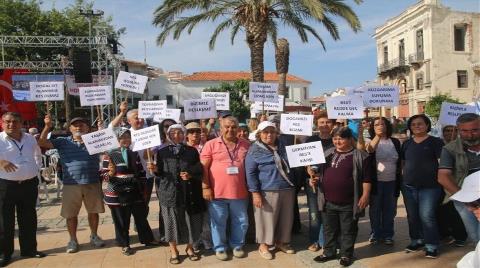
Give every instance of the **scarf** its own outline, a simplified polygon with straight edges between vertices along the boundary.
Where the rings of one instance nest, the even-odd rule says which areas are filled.
[[[286,182],[293,187],[294,185],[290,180],[287,175],[290,171],[288,165],[283,158],[282,159],[278,152],[278,148],[274,149],[264,143],[260,141],[255,142],[259,147],[269,151],[273,154],[273,157],[276,167],[280,174]]]

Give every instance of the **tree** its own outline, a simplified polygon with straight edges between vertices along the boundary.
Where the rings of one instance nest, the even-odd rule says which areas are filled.
[[[264,81],[264,45],[269,37],[274,43],[277,38],[278,24],[292,28],[297,32],[302,42],[309,42],[309,33],[320,42],[321,46],[325,49],[325,45],[323,40],[315,29],[306,23],[313,22],[318,23],[323,26],[334,40],[340,39],[338,27],[331,17],[338,17],[344,20],[355,33],[361,29],[360,21],[353,10],[341,0],[232,0],[228,1],[220,0],[200,0],[196,1],[182,0],[166,0],[155,10],[153,24],[162,30],[157,39],[157,43],[162,46],[169,35],[173,35],[173,39],[178,40],[185,29],[189,35],[198,23],[213,22],[221,20],[214,31],[209,42],[209,48],[213,50],[218,35],[227,29],[231,29],[231,43],[233,44],[237,33],[241,30],[245,32],[246,41],[250,50],[250,64],[253,81],[260,82]],[[363,0],[353,0],[358,4]]]
[[[431,98],[425,105],[425,113],[430,116],[438,119],[439,118],[441,106],[443,102],[457,103],[461,104],[463,102],[461,102],[457,99],[455,99],[448,95],[444,94],[440,94]]]
[[[248,99],[249,87],[249,80],[236,80],[233,84],[227,83],[222,83],[217,87],[210,87],[203,90],[205,92],[230,92],[230,110],[233,116],[237,117],[241,122],[249,118],[250,112],[250,107],[246,100]]]
[[[285,96],[287,91],[286,82],[289,66],[289,44],[287,39],[282,38],[278,40],[277,39],[275,49],[275,54],[276,70],[279,77],[279,84],[278,91],[279,95]],[[283,107],[285,104],[285,97],[283,100]]]

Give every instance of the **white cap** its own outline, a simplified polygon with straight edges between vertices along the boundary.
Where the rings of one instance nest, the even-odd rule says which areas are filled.
[[[268,127],[274,127],[272,128],[276,129],[276,127],[275,123],[273,123],[269,121],[264,121],[260,123],[257,128],[257,131],[262,131]]]
[[[480,199],[480,171],[471,174],[465,178],[461,189],[456,193],[450,197],[450,199],[459,201],[465,203],[472,202],[478,199]]]

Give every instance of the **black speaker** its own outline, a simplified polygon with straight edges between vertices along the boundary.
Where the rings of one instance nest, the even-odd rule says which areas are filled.
[[[69,56],[73,63],[73,73],[75,77],[75,83],[92,83],[91,60],[90,53],[88,49],[71,48],[69,52]]]

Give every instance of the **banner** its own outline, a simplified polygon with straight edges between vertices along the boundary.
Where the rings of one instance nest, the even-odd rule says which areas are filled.
[[[364,109],[362,97],[355,95],[349,96],[328,97],[326,101],[327,110],[328,118],[331,119],[360,119],[364,117],[363,114]]]
[[[111,75],[105,76],[107,75],[92,75],[92,83],[77,83],[76,84],[74,75],[66,75],[65,77],[67,89],[69,95],[78,96],[79,96],[79,88],[82,87],[106,86],[112,86],[112,77]],[[63,82],[63,78],[62,76],[62,80]]]
[[[165,119],[172,119],[176,121],[174,122],[180,123],[181,109],[168,109],[168,108],[164,110],[159,114],[157,114],[153,117],[153,121],[158,122],[160,122],[164,120]]]
[[[201,98],[204,99],[215,99],[216,105],[216,109],[217,111],[224,110],[230,110],[230,96],[229,92],[202,92],[201,94]]]
[[[132,151],[138,151],[150,148],[161,145],[161,142],[159,129],[158,125],[155,125],[150,127],[144,128],[137,130],[131,130],[132,144]]]
[[[217,113],[216,108],[215,99],[194,99],[192,100],[184,100],[184,108],[185,120],[204,119],[217,118]]]
[[[274,103],[278,101],[278,84],[276,83],[268,83],[250,82],[249,85],[249,100],[251,101],[268,102],[272,102]]]
[[[60,101],[64,100],[64,82],[52,81],[46,82],[29,82],[30,92],[30,101]]]
[[[79,90],[80,98],[80,102],[81,106],[86,106],[105,105],[109,105],[113,103],[112,98],[112,94],[111,87],[109,86],[94,86],[90,87],[80,87]]]
[[[305,166],[313,165],[318,164],[325,163],[324,153],[321,141],[316,141],[318,142],[313,142],[295,145],[289,146],[285,146],[286,150],[290,168]]]
[[[112,128],[105,129],[99,130],[98,131],[82,135],[82,139],[90,155],[92,155],[104,152],[121,147],[119,146],[118,140]]]
[[[399,105],[399,88],[396,86],[369,86],[364,89],[363,97],[364,107],[393,107]]]
[[[120,72],[117,79],[115,84],[115,88],[132,92],[140,94],[143,94],[144,91],[149,77],[136,74],[120,71]]]
[[[284,102],[284,96],[282,95],[278,95],[278,101],[276,102],[256,102],[255,101],[253,110],[257,112],[259,112],[263,111],[263,110],[268,111],[274,111],[283,112],[284,108],[283,106]],[[264,107],[264,109],[262,110],[262,107]]]
[[[281,118],[280,127],[281,132],[285,134],[298,135],[311,136],[313,127],[313,115],[291,114],[281,114]]]
[[[165,100],[158,100],[154,101],[139,101],[138,104],[138,117],[141,118],[152,118],[156,115],[160,114],[161,112],[167,108],[167,101]]]
[[[443,125],[443,126],[450,125],[456,125],[456,121],[459,116],[465,113],[474,113],[476,112],[476,108],[475,106],[459,104],[444,102],[443,102],[441,106],[440,114],[439,119],[439,123]]]

